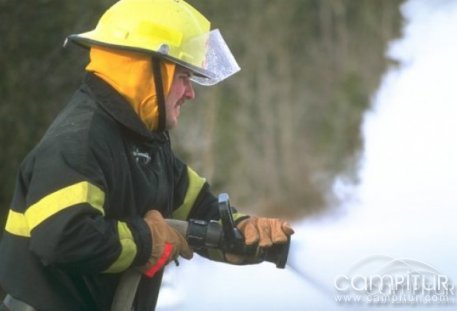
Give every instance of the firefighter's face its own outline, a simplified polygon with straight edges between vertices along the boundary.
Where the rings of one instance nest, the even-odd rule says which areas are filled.
[[[172,84],[169,92],[166,98],[166,125],[167,129],[172,129],[178,124],[178,120],[180,113],[181,106],[185,103],[186,100],[191,100],[195,98],[195,93],[190,79],[192,75],[191,71],[182,67],[176,66],[175,72]]]

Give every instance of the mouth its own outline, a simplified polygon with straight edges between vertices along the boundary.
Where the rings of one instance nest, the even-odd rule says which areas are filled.
[[[181,111],[181,108],[184,104],[185,103],[184,100],[179,100],[181,101],[176,102],[175,107],[176,115],[179,115]]]
[[[178,108],[182,107],[184,105],[185,101],[183,100],[179,100],[178,102],[177,100],[176,107]]]

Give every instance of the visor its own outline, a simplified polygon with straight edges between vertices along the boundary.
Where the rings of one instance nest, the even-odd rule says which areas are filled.
[[[159,49],[159,53],[165,57],[178,64],[191,70],[194,74],[191,80],[198,84],[205,86],[209,86],[214,85],[222,81],[231,76],[240,70],[240,68],[218,29],[215,29],[207,33],[191,38],[185,42],[183,42],[179,48],[179,55],[173,55],[173,47],[168,53]]]

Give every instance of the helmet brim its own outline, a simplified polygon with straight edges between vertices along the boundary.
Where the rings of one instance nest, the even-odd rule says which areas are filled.
[[[170,54],[167,46],[163,45],[157,49],[156,47],[149,49],[136,46],[130,46],[125,44],[121,45],[108,42],[97,39],[97,31],[95,30],[85,33],[69,35],[65,41],[64,46],[71,42],[79,46],[90,49],[91,46],[98,46],[147,54],[154,55],[188,69],[193,73],[192,80],[196,83],[205,86],[209,86],[214,85],[226,79],[240,70],[239,66],[224,40],[218,29],[216,29],[192,39],[182,45],[184,46],[199,47],[204,46],[205,52],[200,67]]]

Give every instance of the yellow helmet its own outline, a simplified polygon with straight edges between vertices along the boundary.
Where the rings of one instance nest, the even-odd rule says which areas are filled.
[[[195,74],[192,80],[203,85],[213,85],[236,73],[240,69],[218,29],[210,31],[210,22],[199,12],[183,0],[120,0],[111,7],[103,14],[94,30],[79,34],[73,34],[67,37],[65,44],[70,41],[86,47],[96,45],[129,50],[156,55],[189,69]]]

